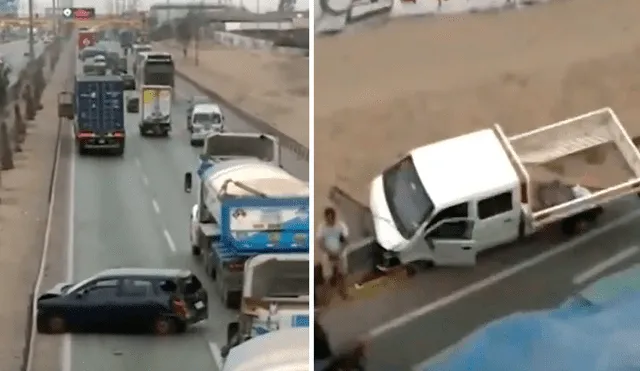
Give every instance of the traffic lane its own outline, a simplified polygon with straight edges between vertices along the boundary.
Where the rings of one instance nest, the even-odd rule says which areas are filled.
[[[595,240],[588,238],[599,228],[609,228],[609,231],[600,232],[602,238],[624,232],[633,227],[629,224],[613,228],[615,222],[637,211],[639,201],[636,196],[630,196],[609,204],[599,222],[589,234],[570,239],[563,236],[556,227],[552,227],[520,242],[493,249],[479,255],[476,266],[467,268],[454,268],[440,267],[420,272],[402,285],[402,289],[380,292],[376,298],[353,302],[341,306],[331,307],[323,312],[321,322],[332,335],[335,343],[340,344],[364,333],[371,329],[448,295],[459,290],[542,254],[548,253],[564,243],[578,243],[577,252],[586,247],[593,246]],[[585,258],[565,252],[555,258],[580,262]],[[604,250],[596,250],[602,252],[603,256],[608,253]],[[384,303],[394,302],[392,306]],[[546,266],[548,261],[540,264]]]
[[[587,244],[581,245],[552,257],[540,264],[531,267],[441,307],[392,328],[373,338],[367,352],[368,360],[371,370],[408,369],[448,347],[488,322],[518,311],[548,308],[556,306],[572,294],[582,290],[589,282],[577,285],[573,283],[575,277],[599,263],[622,251],[640,242],[640,231],[635,226],[634,220],[630,220],[627,224],[594,238]],[[615,270],[640,262],[640,255],[635,255],[622,263],[601,273],[598,278]],[[404,345],[399,348],[393,345],[400,342]]]
[[[74,237],[74,279],[79,280],[105,269],[119,267],[147,267],[170,268],[181,267],[179,260],[175,257],[164,237],[162,222],[157,218],[147,189],[143,184],[134,157],[127,151],[124,158],[112,157],[76,157]],[[85,371],[88,364],[94,370],[146,370],[173,371],[187,366],[194,369],[216,369],[207,344],[203,339],[201,326],[197,326],[185,334],[170,340],[143,336],[73,335],[71,341],[71,359],[68,371]],[[135,147],[135,141],[131,141],[127,146]]]
[[[288,148],[281,147],[281,160],[284,168],[292,174],[300,179],[307,181],[309,180],[309,163],[298,156]],[[229,131],[247,132],[255,132],[258,130],[248,122],[238,117],[231,109],[220,103],[225,115],[227,127]],[[201,96],[205,94],[200,91],[194,86],[182,79],[176,78],[176,96],[180,101],[185,101],[192,96]],[[216,87],[209,87],[214,91]],[[186,108],[182,112],[186,115]],[[181,127],[186,128],[186,123]]]
[[[228,309],[222,304],[213,280],[207,277],[200,260],[192,256],[189,239],[190,211],[196,200],[196,194],[188,194],[183,191],[183,174],[196,166],[201,149],[190,146],[188,137],[179,135],[174,131],[170,138],[141,137],[138,133],[137,123],[140,115],[130,114],[128,122],[128,144],[139,163],[140,175],[154,206],[154,211],[166,230],[166,237],[175,247],[175,266],[186,268],[196,273],[209,293],[209,302],[210,318],[205,323],[201,333],[210,341],[223,346],[226,342],[226,325],[235,319],[237,313]],[[174,104],[173,110],[174,130],[184,123],[184,114],[175,115],[178,109],[186,110],[186,103]]]

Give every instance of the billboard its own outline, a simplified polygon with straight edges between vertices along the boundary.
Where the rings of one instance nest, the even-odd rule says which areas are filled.
[[[5,16],[16,16],[17,18],[19,5],[20,0],[0,0],[0,15]]]

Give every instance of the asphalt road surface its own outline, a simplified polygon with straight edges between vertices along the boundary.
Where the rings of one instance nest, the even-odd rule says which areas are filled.
[[[362,332],[366,328],[372,337],[367,346],[368,371],[375,371],[419,369],[415,366],[424,363],[486,323],[514,312],[553,307],[598,278],[640,262],[640,229],[635,227],[640,219],[637,197],[630,197],[610,205],[600,226],[584,235],[570,240],[559,237],[551,230],[546,236],[503,248],[479,258],[478,266],[470,269],[438,269],[418,275],[406,290],[387,294],[361,307],[359,317],[353,317],[357,312],[335,312],[330,322],[336,323],[341,315],[343,328],[353,326],[359,320]],[[376,314],[367,315],[367,310]]]
[[[116,267],[166,267],[191,269],[201,278],[210,294],[210,319],[180,336],[161,338],[146,336],[71,335],[70,343],[63,345],[62,371],[109,370],[133,371],[144,370],[164,371],[189,370],[218,370],[213,343],[222,346],[226,341],[226,325],[235,318],[234,313],[224,308],[213,284],[205,275],[201,265],[191,254],[188,234],[190,209],[195,202],[195,195],[183,194],[183,173],[195,170],[199,149],[191,148],[185,120],[187,96],[199,94],[194,87],[179,79],[176,83],[176,102],[173,107],[173,131],[170,138],[142,138],[138,133],[138,114],[126,114],[127,139],[125,157],[72,156],[73,193],[72,252],[73,280],[77,281],[105,269]],[[293,153],[283,149],[284,167],[298,177],[308,180],[308,163],[297,160]],[[230,130],[249,131],[253,128],[226,109],[227,126]]]
[[[23,54],[29,51],[27,40],[19,40],[1,44],[0,45],[0,55],[4,60],[7,63],[12,67],[11,82],[12,84],[17,78],[18,74],[26,65],[28,61],[28,57]],[[36,59],[44,50],[44,43],[40,41],[34,44],[34,48]]]

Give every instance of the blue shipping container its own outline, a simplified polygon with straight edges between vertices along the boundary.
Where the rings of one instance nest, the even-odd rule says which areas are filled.
[[[75,84],[76,106],[76,124],[77,131],[88,131],[99,135],[118,131],[123,132],[125,127],[124,101],[124,84],[122,80],[119,76],[77,76]]]

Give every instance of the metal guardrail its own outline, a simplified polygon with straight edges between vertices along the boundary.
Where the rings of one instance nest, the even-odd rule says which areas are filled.
[[[277,136],[280,140],[281,145],[295,153],[299,158],[305,161],[309,162],[309,149],[289,136],[278,130],[274,126],[263,120],[243,110],[230,102],[219,94],[186,75],[178,70],[175,71],[177,75],[197,88],[214,100],[220,102],[231,109],[237,116],[250,123],[258,130],[267,134]]]
[[[373,217],[369,208],[355,199],[342,189],[336,186],[331,186],[329,193],[329,198],[339,211],[342,218],[349,227],[351,237],[354,241],[347,246],[343,252],[343,261],[345,265],[345,270],[348,275],[359,274],[365,272],[371,272],[379,262],[379,253],[380,247],[376,241],[374,235]]]

